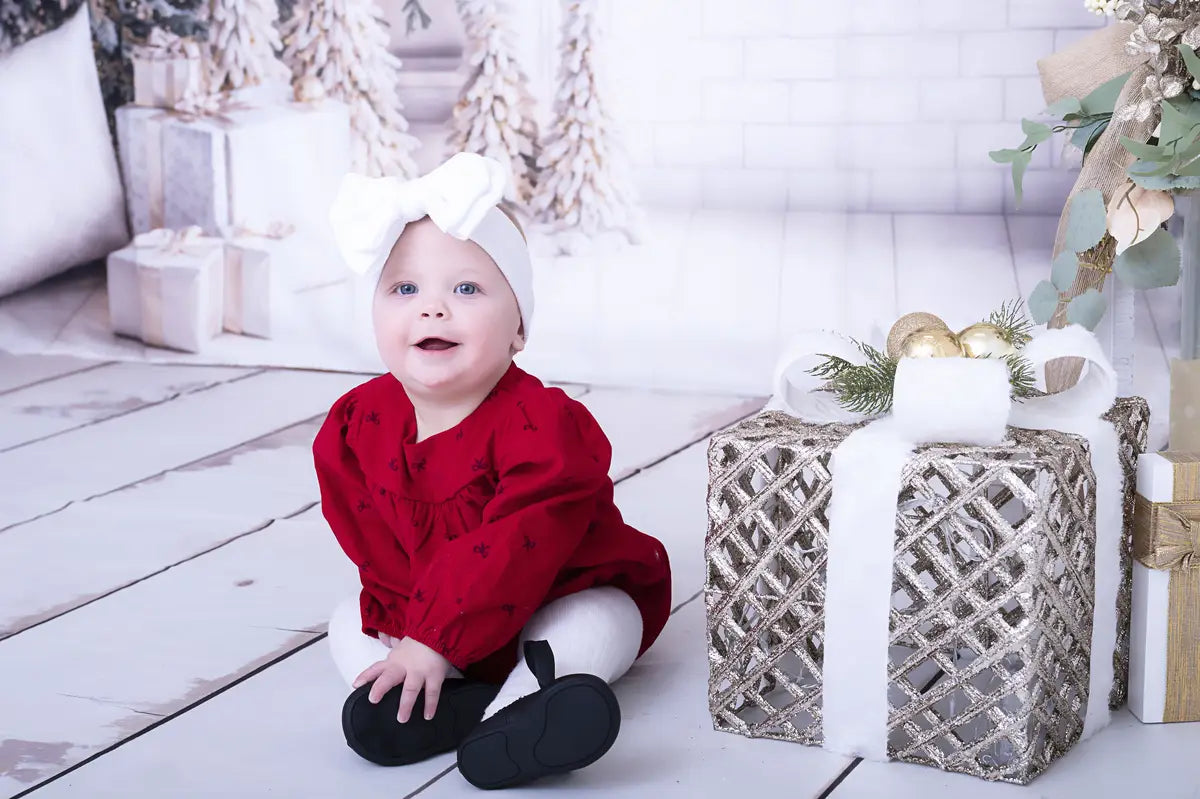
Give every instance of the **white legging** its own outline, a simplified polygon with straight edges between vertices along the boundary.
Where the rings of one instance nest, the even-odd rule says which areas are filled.
[[[585,590],[553,601],[536,612],[522,631],[520,640],[547,640],[554,652],[556,676],[579,673],[593,674],[611,684],[626,673],[634,661],[641,643],[643,630],[641,612],[627,593],[614,587],[604,586]],[[389,649],[385,643],[362,633],[359,600],[357,596],[340,603],[330,621],[328,638],[333,660],[348,686],[368,666],[386,657]],[[483,716],[485,718],[516,700],[539,690],[537,681],[522,657]],[[455,670],[450,676],[462,676]]]

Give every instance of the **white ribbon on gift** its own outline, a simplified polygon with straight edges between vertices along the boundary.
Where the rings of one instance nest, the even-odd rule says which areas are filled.
[[[1008,424],[1078,433],[1088,437],[1103,510],[1098,508],[1097,574],[1112,575],[1112,589],[1098,581],[1091,664],[1091,687],[1085,735],[1101,728],[1108,719],[1107,698],[1113,677],[1112,661],[1116,624],[1116,587],[1121,529],[1120,474],[1115,431],[1098,417],[1110,408],[1116,395],[1116,378],[1093,336],[1081,327],[1045,331],[1026,347],[1025,355],[1035,366],[1066,355],[1086,358],[1092,367],[1074,390],[1049,397],[1012,403],[1006,362],[996,359],[901,359],[897,370],[892,413],[875,419],[841,409],[830,393],[819,390],[823,381],[803,371],[821,355],[835,355],[860,364],[863,356],[849,341],[831,334],[806,333],[796,337],[776,366],[772,407],[813,423],[871,421],[849,435],[832,455],[825,607],[825,630],[822,695],[825,748],[844,755],[887,760],[889,629],[893,579],[896,514],[903,470],[917,445],[940,442],[993,446],[1003,442]]]

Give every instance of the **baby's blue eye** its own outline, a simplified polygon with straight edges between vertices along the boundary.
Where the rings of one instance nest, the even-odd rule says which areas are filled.
[[[417,293],[417,287],[411,283],[401,283],[393,290],[397,293],[403,295],[411,295]]]
[[[472,283],[463,283],[456,286],[456,291],[461,294],[469,296],[476,294],[479,290],[478,286]]]

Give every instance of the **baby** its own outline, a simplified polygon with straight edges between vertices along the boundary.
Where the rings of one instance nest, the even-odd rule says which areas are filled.
[[[669,615],[672,576],[662,543],[625,524],[614,502],[610,443],[585,407],[512,363],[530,334],[533,309],[532,270],[524,233],[501,207],[506,173],[498,161],[459,153],[433,172],[414,181],[348,175],[330,214],[343,256],[351,268],[369,275],[374,290],[372,318],[378,350],[389,373],[354,388],[334,404],[313,446],[324,515],[343,550],[358,568],[363,590],[336,609],[328,629],[336,666],[353,689],[341,712],[346,741],[358,755],[380,765],[404,765],[456,749],[461,775],[479,788],[503,788],[590,765],[610,749],[619,730],[620,710],[610,687],[658,637]]]

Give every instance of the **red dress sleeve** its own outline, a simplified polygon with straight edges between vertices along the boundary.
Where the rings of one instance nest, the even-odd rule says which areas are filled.
[[[568,562],[591,526],[599,498],[612,486],[608,473],[611,457],[610,443],[583,405],[554,390],[529,396],[515,408],[496,434],[493,456],[498,479],[496,494],[484,508],[481,527],[444,545],[414,584],[405,634],[439,652],[460,670],[495,652],[514,638],[544,601],[564,565]]]
[[[381,544],[393,540],[394,534],[375,508],[371,494],[357,456],[348,441],[362,423],[356,416],[356,392],[352,390],[335,403],[315,438],[313,449],[315,468],[320,490],[322,512],[339,544],[347,556],[359,569],[363,587],[360,597],[364,633],[374,635],[381,628],[398,638],[403,625],[403,608],[390,599],[387,614],[369,591],[369,572],[373,553],[380,551]],[[392,547],[379,554],[389,558],[388,570],[392,574],[408,567],[407,557]]]

